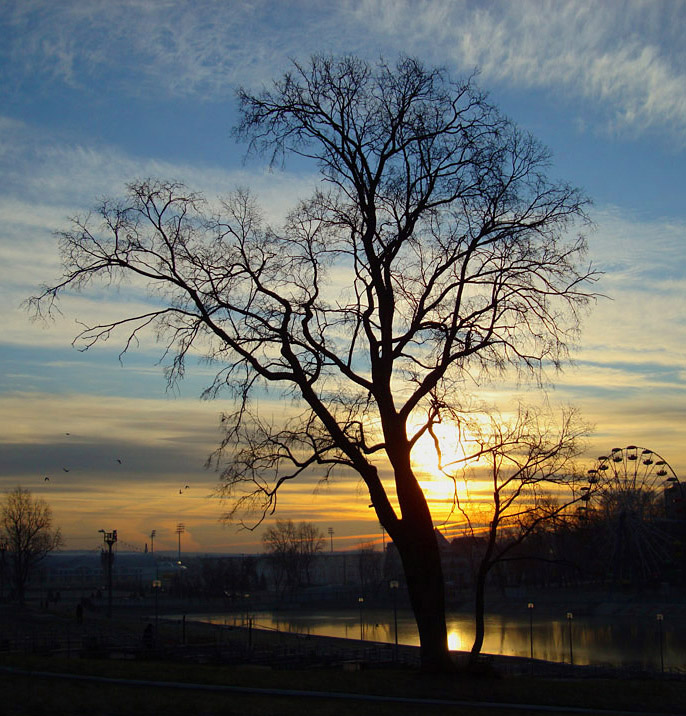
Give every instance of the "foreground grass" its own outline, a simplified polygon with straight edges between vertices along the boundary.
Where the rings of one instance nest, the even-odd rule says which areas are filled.
[[[351,694],[515,704],[536,704],[547,706],[633,712],[686,713],[686,682],[665,680],[556,680],[521,677],[503,679],[429,676],[416,671],[387,668],[348,672],[341,669],[273,670],[252,667],[226,667],[150,662],[124,662],[104,660],[79,660],[50,657],[5,655],[0,661],[0,665],[36,671],[100,676],[125,679],[310,691],[325,691]],[[180,690],[164,687],[104,684],[12,674],[0,672],[0,712],[9,716],[68,716],[86,714],[93,716],[162,714],[166,716],[255,715],[303,716],[304,711],[323,716],[330,714],[354,714],[358,716],[403,716],[417,713],[450,716],[454,714],[565,714],[557,709],[471,707],[356,700],[336,700],[325,697],[257,695]]]

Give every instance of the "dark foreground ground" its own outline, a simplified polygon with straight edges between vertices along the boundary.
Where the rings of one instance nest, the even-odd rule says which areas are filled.
[[[672,677],[651,678],[646,674],[610,673],[504,658],[484,661],[479,675],[460,673],[449,676],[423,675],[416,666],[417,650],[345,640],[309,637],[245,628],[227,628],[160,618],[156,626],[147,613],[117,609],[109,620],[103,611],[87,612],[80,624],[73,613],[35,609],[20,610],[3,605],[0,610],[0,714],[9,716],[136,715],[263,715],[346,714],[383,716],[413,714],[470,715],[488,714],[671,713],[686,714],[686,680]]]

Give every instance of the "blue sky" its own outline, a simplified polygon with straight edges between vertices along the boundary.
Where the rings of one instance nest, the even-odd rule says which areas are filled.
[[[553,152],[552,174],[582,188],[593,200],[589,259],[605,273],[598,289],[609,297],[599,301],[585,323],[574,361],[548,390],[549,401],[574,404],[597,429],[589,445],[589,459],[613,446],[633,443],[659,451],[682,476],[686,470],[685,420],[686,272],[686,49],[683,42],[686,4],[680,1],[614,2],[411,2],[378,0],[339,2],[177,2],[173,0],[70,0],[43,2],[5,0],[0,6],[0,293],[4,311],[0,341],[0,414],[2,418],[0,488],[23,484],[50,501],[72,549],[97,546],[99,528],[118,528],[130,544],[141,545],[154,527],[161,547],[175,545],[174,526],[183,520],[188,548],[233,551],[253,550],[260,537],[219,526],[220,505],[208,497],[217,476],[201,466],[219,439],[218,414],[226,406],[197,399],[211,371],[199,365],[176,392],[168,392],[152,345],[119,363],[115,344],[81,354],[70,346],[79,319],[112,314],[122,302],[137,300],[125,291],[69,297],[62,305],[63,318],[47,328],[28,321],[19,303],[60,272],[54,230],[65,227],[67,217],[90,209],[100,196],[118,196],[129,179],[151,176],[180,179],[213,197],[243,184],[254,188],[274,222],[317,180],[297,163],[270,173],[262,160],[243,161],[245,148],[234,143],[230,131],[236,119],[235,87],[258,87],[282,73],[290,58],[303,59],[318,52],[358,54],[371,60],[404,52],[446,67],[456,76],[478,72],[478,83],[505,113],[544,142]],[[316,520],[323,530],[333,525],[341,548],[379,533],[359,484],[340,482],[321,495],[304,483],[285,502],[283,515]],[[507,396],[490,385],[495,401],[536,394],[534,386],[508,386]]]

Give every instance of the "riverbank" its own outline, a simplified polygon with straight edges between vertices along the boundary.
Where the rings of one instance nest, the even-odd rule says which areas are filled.
[[[50,609],[17,608],[9,605],[0,605],[0,648],[6,652],[25,654],[49,654],[114,659],[159,658],[199,663],[251,664],[279,668],[305,667],[346,664],[348,668],[387,665],[417,668],[420,660],[418,646],[371,639],[364,633],[363,638],[334,636],[294,630],[285,621],[280,627],[266,626],[260,613],[230,613],[222,620],[207,622],[202,614],[170,614],[160,611],[156,617],[147,605],[114,605],[112,619],[108,619],[106,608],[85,610],[80,617],[63,605]],[[538,658],[491,653],[482,655],[480,661],[484,672],[504,676],[532,675],[567,679],[614,678],[637,678],[650,679],[659,676],[686,680],[686,671],[668,667],[664,673],[635,664],[619,667],[605,663],[593,665]],[[469,652],[456,650],[452,653],[458,666],[465,666]],[[360,635],[358,622],[350,633]],[[178,608],[181,604],[169,604],[170,608]]]
[[[567,708],[611,709],[628,713],[686,713],[686,680],[648,679],[639,674],[628,678],[608,678],[589,669],[502,657],[491,659],[481,675],[446,677],[427,675],[417,670],[418,650],[414,647],[395,647],[352,640],[308,636],[247,627],[227,627],[159,617],[156,625],[142,609],[114,608],[112,620],[100,611],[86,613],[81,624],[69,612],[14,609],[3,604],[0,615],[3,649],[0,664],[22,672],[0,672],[0,696],[6,716],[30,714],[109,716],[122,713],[178,715],[192,713],[211,715],[277,713],[281,716],[301,715],[304,708],[320,714],[354,714],[358,716],[402,716],[417,713],[419,705],[351,700],[363,696],[432,700],[433,704],[422,704],[421,712],[447,714],[565,713]],[[242,687],[248,692],[208,695],[198,685]],[[106,682],[74,682],[69,675],[124,679],[127,683],[108,686]],[[298,691],[341,692],[346,700],[298,695]],[[250,689],[288,689],[288,696],[254,692]],[[491,705],[458,706],[453,701],[491,703]],[[151,643],[145,636],[149,623],[156,632]],[[164,682],[187,685],[187,692]],[[144,687],[132,681],[156,682]],[[521,704],[536,704],[538,708],[529,710]]]
[[[617,666],[626,673],[651,675],[662,672],[686,675],[686,618],[684,601],[656,601],[656,595],[636,595],[587,590],[575,594],[565,590],[530,591],[533,602],[522,601],[521,595],[489,596],[484,652],[490,655],[485,661],[504,660],[502,668],[518,671],[526,670],[532,646],[535,657],[559,671],[564,662],[594,667],[596,673],[607,674]],[[351,645],[358,639],[368,647],[377,641],[378,653],[398,639],[401,653],[412,654],[417,650],[403,645],[419,645],[412,611],[400,608],[396,612],[388,605],[371,606],[367,601],[344,609],[292,602],[275,610],[268,594],[242,595],[240,600],[212,599],[180,599],[164,592],[158,599],[115,593],[113,603],[115,616],[132,621],[133,639],[140,640],[144,629],[158,615],[160,621],[172,617],[173,642],[182,642],[184,614],[188,623],[200,619],[214,622],[206,631],[215,642],[226,639],[226,626],[237,628],[251,621],[253,628],[282,633],[279,638],[285,642],[287,632],[294,632],[298,641],[319,636],[341,638],[341,644]],[[473,641],[473,616],[470,611],[447,613],[450,648],[456,652],[469,650]],[[47,609],[43,600],[34,602],[36,619],[60,616],[66,624],[74,624],[79,599],[77,592],[65,592]],[[90,599],[82,613],[85,625],[98,623],[106,625],[107,598]],[[93,643],[109,638],[107,634],[96,634],[89,637]],[[9,629],[17,631],[14,620],[10,619]],[[417,658],[408,656],[404,662],[415,663]],[[663,621],[656,621],[656,613],[662,614]],[[566,617],[573,613],[573,623]]]

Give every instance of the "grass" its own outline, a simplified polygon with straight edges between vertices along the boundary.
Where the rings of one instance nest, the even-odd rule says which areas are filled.
[[[28,655],[10,657],[6,655],[0,661],[1,666],[11,665],[25,670],[100,676],[125,679],[312,691],[325,691],[367,695],[389,695],[402,697],[518,704],[534,704],[562,707],[620,710],[638,712],[686,713],[686,682],[670,680],[558,680],[523,677],[478,679],[426,675],[417,671],[386,668],[347,672],[340,668],[275,671],[262,668],[100,660],[78,660]],[[2,673],[0,677],[0,711],[8,716],[51,716],[135,714],[141,716],[150,714],[207,716],[217,714],[300,716],[307,711],[319,715],[336,714],[354,714],[358,716],[403,716],[407,714],[489,714],[566,713],[559,711],[470,707],[408,704],[295,696],[257,695],[180,690],[161,687],[103,684]]]

